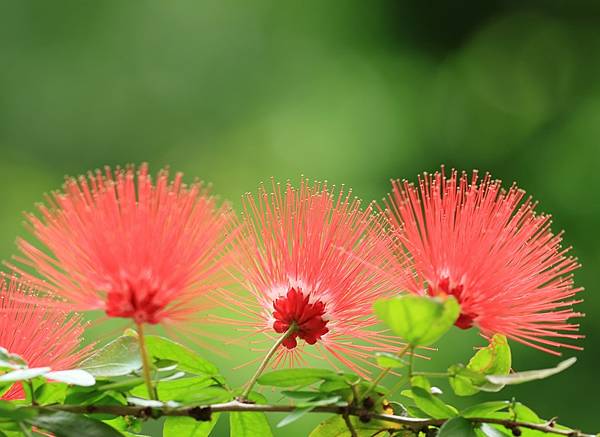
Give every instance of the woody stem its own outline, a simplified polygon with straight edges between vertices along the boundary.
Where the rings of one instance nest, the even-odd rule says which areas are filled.
[[[264,358],[257,370],[248,383],[244,391],[240,397],[241,400],[247,400],[250,393],[257,380],[263,372],[269,363],[271,359],[276,352],[279,347],[283,342],[286,339],[297,330],[297,326],[294,322],[288,329],[275,343],[267,353]]]
[[[164,406],[159,408],[133,405],[55,405],[28,407],[48,411],[64,411],[77,414],[107,414],[121,416],[131,416],[145,419],[162,416],[171,417],[190,417],[199,421],[210,421],[213,414],[223,412],[269,412],[290,413],[296,411],[298,407],[289,404],[283,405],[257,404],[246,403],[235,400],[220,404],[173,407]],[[438,428],[445,424],[449,419],[419,418],[379,413],[360,407],[352,406],[325,405],[315,407],[308,413],[326,413],[367,418],[402,425],[403,429],[419,432],[430,427]],[[467,420],[473,424],[480,424],[484,423],[504,426],[507,430],[520,429],[530,429],[553,435],[557,435],[565,437],[593,437],[597,435],[584,433],[580,431],[558,427],[551,421],[544,423],[534,423],[502,418],[488,417],[469,417]]]
[[[145,342],[144,335],[143,323],[137,322],[137,328],[139,345],[141,357],[142,358],[143,374],[144,380],[147,388],[149,399],[156,400],[156,394],[153,386],[151,372],[150,362]]]

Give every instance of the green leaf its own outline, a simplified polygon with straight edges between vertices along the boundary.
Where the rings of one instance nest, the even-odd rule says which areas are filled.
[[[351,390],[351,386],[346,382],[342,380],[326,380],[319,385],[319,391],[323,393],[328,393],[349,390]]]
[[[478,386],[482,385],[486,383],[485,376],[466,368],[461,364],[450,366],[448,370],[449,374],[449,383],[455,394],[459,396],[470,396],[480,392]]]
[[[17,422],[13,421],[5,422],[4,421],[0,423],[1,428],[1,432],[0,436],[5,437],[23,437],[27,436],[30,437],[35,435],[35,437],[39,437],[40,435],[39,433],[35,434],[32,433],[31,427],[28,426],[21,422]]]
[[[456,417],[452,419],[447,421],[440,429],[437,435],[439,437],[476,437],[476,434],[473,425],[466,419],[462,417]]]
[[[49,367],[42,367],[38,368],[28,368],[15,370],[4,374],[0,375],[0,383],[9,382],[14,382],[18,381],[27,380],[43,375],[47,373],[51,370]]]
[[[135,417],[129,416],[123,417],[119,416],[109,420],[103,420],[103,422],[108,424],[122,433],[126,436],[135,437],[144,437],[146,436],[141,434],[143,420]],[[98,417],[95,414],[94,417]]]
[[[427,417],[427,414],[415,406],[409,405],[407,405],[403,408],[408,412],[409,416],[420,418]],[[412,398],[412,394],[411,392],[411,396]]]
[[[39,413],[36,409],[28,408],[18,408],[14,403],[4,400],[0,400],[0,418],[13,420],[20,421],[33,418]]]
[[[257,379],[258,384],[263,385],[279,387],[283,387],[306,386],[322,380],[340,379],[341,377],[331,370],[325,369],[286,369],[276,370],[262,375]]]
[[[536,413],[526,406],[519,402],[497,401],[486,402],[467,408],[461,412],[461,416],[467,417],[480,417],[494,419],[514,420],[533,423],[545,423],[546,421],[540,418]],[[513,435],[503,427],[496,425],[483,425],[477,430],[478,436],[493,437],[507,437]],[[522,428],[521,430],[523,437],[541,437],[546,434],[538,431]],[[556,429],[570,430],[568,428],[555,424]]]
[[[420,387],[413,387],[412,390],[413,399],[418,408],[425,412],[429,416],[437,419],[441,419],[453,417],[457,415],[457,411],[452,407],[446,404],[441,400],[433,395],[428,391]]]
[[[451,328],[460,314],[460,307],[455,298],[451,296],[445,299],[411,295],[406,295],[385,300],[378,300],[374,307],[376,315],[389,326],[394,333],[407,341],[413,346],[426,346],[435,342]]]
[[[192,350],[180,344],[163,337],[157,336],[149,335],[145,337],[148,353],[156,360],[169,360],[177,362],[178,369],[196,375],[209,375],[214,376],[219,375],[218,368],[213,364],[203,358],[198,354]]]
[[[267,419],[264,413],[233,412],[229,414],[230,422],[230,437],[272,437],[273,435]]]
[[[117,404],[125,402],[121,395],[108,391],[99,391],[96,386],[90,387],[70,386],[67,390],[65,401],[66,404],[86,405],[95,404],[107,404],[114,405],[118,399],[114,397],[119,395],[122,399],[122,402],[117,402]]]
[[[485,418],[498,411],[500,411],[510,406],[510,401],[489,401],[478,404],[469,407],[464,409],[460,412],[461,416],[468,418],[473,417],[480,417]]]
[[[2,396],[8,392],[14,384],[15,383],[10,382],[8,383],[6,383],[0,384],[0,398],[1,400]]]
[[[272,437],[272,432],[265,414],[263,413],[258,413],[234,412],[229,414],[230,430],[231,437],[258,437]],[[248,397],[250,400],[258,404],[264,404],[268,401],[262,394],[252,391]]]
[[[210,435],[210,433],[218,421],[219,413],[213,414],[210,421],[196,421],[195,419],[188,417],[168,417],[164,423],[163,432],[163,437],[206,437]]]
[[[283,418],[279,423],[277,423],[276,427],[279,428],[283,427],[299,419],[314,409],[314,407],[310,407],[298,408],[288,415]]]
[[[190,404],[209,404],[223,402],[228,401],[232,399],[232,394],[227,390],[222,387],[218,386],[210,386],[189,395],[182,399],[181,403]]]
[[[47,373],[43,375],[43,377],[52,381],[60,382],[73,385],[84,386],[93,386],[96,382],[94,377],[88,372],[84,370],[80,369],[72,369],[74,370],[52,371]]]
[[[192,399],[194,398],[196,394],[208,388],[214,388],[215,381],[212,377],[198,376],[200,377],[184,378],[177,380],[162,382],[158,384],[159,395],[167,399],[181,400]]]
[[[486,423],[482,423],[479,428],[480,432],[484,434],[485,436],[486,437],[510,437],[510,435],[502,431],[498,428],[492,425]]]
[[[126,392],[131,390],[134,388],[144,384],[144,379],[141,377],[132,377],[130,378],[120,379],[110,383],[98,386],[98,391],[109,391]],[[144,387],[147,395],[147,390],[144,385]]]
[[[224,388],[218,385],[212,385],[215,381],[211,378],[201,377],[187,378],[172,381],[160,382],[157,387],[158,393],[158,397],[163,400],[171,400],[187,404],[204,404],[222,402],[231,400],[232,396],[230,392]],[[147,397],[147,391],[145,386],[140,386],[130,391],[132,395],[140,397]]]
[[[63,403],[66,395],[67,389],[67,385],[63,383],[47,383],[43,384],[35,390],[35,398],[38,403],[42,405],[52,404],[57,403]]]
[[[425,376],[419,375],[417,376],[413,376],[410,381],[411,385],[411,387],[419,387],[425,390],[429,393],[431,393],[431,386],[430,382]]]
[[[505,375],[510,371],[511,365],[511,352],[506,337],[497,333],[492,338],[488,346],[479,350],[471,359],[468,364],[467,368],[476,372],[488,375],[493,374],[498,374]]]
[[[132,374],[142,367],[138,342],[137,338],[129,335],[125,335],[120,337],[109,343],[94,354],[81,362],[80,367],[88,372],[97,378],[107,378]]]
[[[281,394],[287,397],[289,397],[293,399],[308,400],[313,399],[322,395],[322,393],[311,391],[303,391],[299,390],[297,391],[289,390],[291,391],[287,391],[283,390],[285,391],[281,391]]]
[[[175,370],[177,367],[177,362],[169,359],[158,359],[155,363],[155,367],[160,371],[166,371]]]
[[[311,411],[316,407],[321,406],[336,404],[340,401],[340,396],[334,397],[321,399],[302,403],[297,405],[297,409],[280,421],[276,426],[279,428],[283,427],[299,419]]]
[[[450,384],[455,393],[460,396],[469,396],[477,393],[480,391],[497,392],[503,388],[504,384],[495,384],[486,379],[486,375],[500,374],[501,375],[507,374],[510,370],[512,361],[510,348],[505,336],[497,334],[492,337],[489,346],[479,349],[476,353],[470,360],[465,369],[462,365],[454,365],[449,368],[450,375],[449,380]]]
[[[343,418],[336,415],[322,422],[310,433],[309,437],[347,437],[352,436]]]
[[[515,415],[518,420],[523,421],[535,423],[540,423],[544,422],[535,412],[525,405],[519,402],[515,402],[511,407]]]
[[[140,376],[125,375],[120,377],[112,377],[110,383],[99,385],[98,390],[104,391],[109,390],[124,392],[129,391],[136,387],[144,384],[144,379]],[[163,368],[157,368],[153,380],[156,384],[172,380],[175,380],[185,376],[185,372],[178,371],[173,373],[170,368],[168,371]],[[166,372],[166,376],[162,374]],[[142,390],[146,390],[144,387]]]
[[[406,366],[406,363],[400,358],[396,355],[392,353],[384,352],[378,352],[375,354],[376,358],[377,365],[383,368],[398,368]]]
[[[495,374],[486,376],[487,380],[493,384],[512,385],[519,384],[535,380],[544,379],[559,373],[572,366],[576,362],[577,358],[573,357],[559,363],[555,368],[552,368],[519,372],[505,375],[503,374]]]
[[[310,433],[309,437],[352,437],[347,425],[342,416],[335,415],[321,423]],[[367,423],[362,423],[358,418],[350,416],[349,420],[358,437],[371,437],[375,435],[380,435],[382,430],[399,429],[399,425],[388,422],[384,422],[377,420],[372,420]]]
[[[201,390],[214,384],[214,380],[210,377],[191,377],[171,381],[159,382],[157,385],[158,394],[160,399],[167,400],[173,400],[182,401],[195,392]],[[135,396],[142,397],[147,396],[147,388],[143,384],[132,389],[130,393]]]
[[[158,397],[163,400],[172,400],[188,404],[192,403],[199,404],[203,404],[219,402],[230,400],[232,396],[230,392],[221,386],[216,384],[215,377],[200,376],[166,381],[159,381],[157,384]],[[147,390],[145,386],[140,385],[131,390],[132,395],[140,397],[147,397]]]
[[[309,407],[314,408],[320,406],[324,406],[336,404],[341,402],[341,396],[334,396],[332,397],[328,397],[316,399],[308,401],[301,402],[297,404],[297,408],[307,408]],[[345,405],[345,403],[341,403],[341,405]]]
[[[110,426],[98,420],[82,415],[66,412],[44,412],[33,418],[26,420],[26,423],[51,432],[57,437],[80,437],[84,435],[87,437],[122,437],[122,434]]]

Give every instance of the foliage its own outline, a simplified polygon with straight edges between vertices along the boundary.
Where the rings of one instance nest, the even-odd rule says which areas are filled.
[[[59,372],[46,368],[28,368],[23,359],[0,349],[1,382],[4,393],[14,384],[23,384],[27,399],[14,401],[0,401],[0,430],[4,435],[33,434],[35,430],[42,430],[60,437],[91,436],[140,436],[142,422],[167,416],[162,430],[165,436],[208,436],[222,415],[227,413],[232,436],[266,436],[275,435],[264,412],[281,411],[288,412],[276,425],[282,428],[314,411],[334,413],[311,432],[311,437],[392,435],[405,436],[437,435],[441,437],[461,436],[498,437],[513,435],[536,436],[543,430],[571,435],[583,435],[550,421],[543,420],[530,408],[515,400],[487,401],[460,410],[444,401],[440,390],[431,385],[431,378],[446,377],[457,395],[468,396],[484,391],[500,391],[505,385],[526,382],[551,376],[569,367],[575,360],[570,358],[551,369],[511,373],[511,353],[506,337],[493,335],[488,346],[478,350],[466,364],[451,365],[447,372],[432,373],[418,372],[411,354],[414,348],[431,344],[449,330],[458,313],[456,300],[443,301],[426,297],[410,297],[377,302],[375,312],[397,333],[410,340],[403,357],[383,351],[372,354],[373,363],[405,374],[393,377],[406,387],[401,391],[399,401],[391,401],[395,393],[380,385],[378,380],[370,381],[356,374],[316,368],[294,368],[269,371],[257,377],[258,385],[278,390],[287,402],[274,406],[254,390],[247,399],[235,399],[240,390],[230,388],[216,367],[191,349],[163,337],[146,335],[147,350],[152,364],[151,377],[159,400],[149,399],[142,374],[142,364],[136,334],[129,331],[100,349],[82,363],[82,369]]]

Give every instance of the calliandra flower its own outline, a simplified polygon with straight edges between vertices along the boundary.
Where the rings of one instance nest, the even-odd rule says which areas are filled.
[[[137,324],[168,324],[192,319],[198,311],[208,306],[206,294],[222,286],[227,276],[221,271],[227,263],[225,227],[230,210],[225,206],[218,207],[202,183],[196,182],[188,186],[182,182],[182,173],[177,173],[171,182],[166,168],[159,172],[154,183],[145,164],[136,171],[132,166],[122,169],[99,171],[77,179],[67,178],[63,191],[47,196],[47,204],[38,207],[41,216],[27,215],[31,232],[44,246],[40,249],[22,238],[17,242],[22,255],[16,258],[17,263],[35,270],[42,280],[18,267],[12,266],[34,284],[64,299],[76,310],[104,310],[108,316],[133,319]]]
[[[395,235],[401,259],[408,257],[413,263],[417,279],[407,283],[407,288],[414,293],[434,295],[454,295],[460,303],[462,312],[456,323],[459,328],[465,329],[476,325],[486,337],[497,332],[524,344],[557,355],[555,348],[581,349],[565,343],[563,339],[575,339],[583,337],[575,333],[579,326],[567,320],[582,315],[572,309],[572,305],[580,301],[570,300],[581,288],[574,287],[572,272],[579,267],[578,261],[566,255],[571,248],[561,248],[562,234],[554,235],[550,228],[550,216],[535,212],[536,204],[514,185],[503,191],[500,180],[493,180],[489,174],[480,179],[476,170],[470,178],[464,171],[460,176],[455,170],[447,178],[443,171],[420,176],[418,187],[406,181],[393,180],[393,192],[386,203],[389,219],[396,230]]]
[[[387,258],[383,251],[388,250],[387,238],[379,217],[373,215],[372,207],[361,210],[359,200],[351,196],[351,191],[329,189],[327,185],[301,180],[299,188],[295,190],[289,182],[283,186],[274,182],[270,193],[262,184],[257,195],[247,194],[243,200],[243,219],[234,243],[239,254],[237,265],[242,285],[252,294],[247,303],[236,296],[231,305],[240,315],[253,317],[245,326],[251,333],[262,332],[272,339],[278,338],[293,327],[291,333],[283,342],[273,361],[274,367],[286,361],[290,366],[303,359],[305,354],[322,357],[336,368],[336,360],[358,373],[365,374],[370,372],[362,365],[372,361],[372,350],[396,350],[401,346],[396,339],[375,328],[377,321],[372,315],[372,305],[376,299],[394,291],[382,264]],[[231,321],[239,325],[241,321]]]
[[[34,290],[15,278],[0,277],[0,346],[12,354],[16,354],[23,358],[29,367],[49,367],[53,370],[66,370],[74,368],[90,352],[90,347],[80,348],[83,333],[85,325],[81,323],[81,316],[48,306],[47,298],[34,295]],[[24,399],[24,394],[21,384],[17,383],[2,396],[3,400]]]

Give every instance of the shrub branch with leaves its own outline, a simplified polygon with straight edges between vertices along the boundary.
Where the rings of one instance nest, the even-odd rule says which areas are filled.
[[[165,170],[153,182],[144,165],[136,173],[133,167],[67,180],[64,193],[53,193],[47,206],[40,206],[41,218],[28,216],[32,231],[43,247],[19,240],[21,254],[10,265],[15,275],[3,279],[0,346],[0,435],[141,436],[143,422],[164,418],[163,436],[208,436],[223,413],[227,414],[232,437],[275,435],[266,414],[281,414],[276,430],[315,412],[332,415],[310,432],[311,437],[349,436],[482,437],[557,435],[576,437],[591,436],[558,423],[556,418],[542,419],[533,410],[514,399],[482,402],[460,410],[449,404],[431,380],[446,379],[456,396],[471,396],[481,392],[499,392],[506,386],[546,378],[568,369],[577,359],[569,358],[548,369],[513,371],[509,339],[555,354],[558,347],[578,348],[564,340],[579,338],[571,299],[580,289],[573,287],[572,270],[579,266],[560,246],[560,235],[551,234],[546,216],[536,214],[530,200],[520,204],[522,193],[514,188],[504,192],[498,181],[438,173],[420,178],[419,191],[409,184],[394,183],[394,193],[380,214],[372,204],[364,210],[349,194],[303,180],[298,189],[273,183],[271,192],[261,186],[258,197],[245,196],[243,218],[237,219],[228,207],[218,207],[199,182],[186,187],[178,174],[171,183]],[[216,366],[186,345],[146,332],[155,323],[195,336],[201,319],[233,324],[249,315],[244,325],[273,340],[252,377],[241,387],[231,387]],[[475,325],[489,342],[467,361],[433,373],[418,370],[421,352],[435,357],[434,344],[455,325],[466,330]],[[76,311],[101,309],[109,316],[130,319],[134,328],[104,345],[77,349],[84,326]],[[303,361],[304,348],[312,348],[323,359],[323,367],[311,368]],[[237,312],[238,320],[214,316],[215,304]],[[272,404],[260,393],[264,387],[278,392],[284,401]],[[249,292],[245,297],[230,291],[234,279]]]

